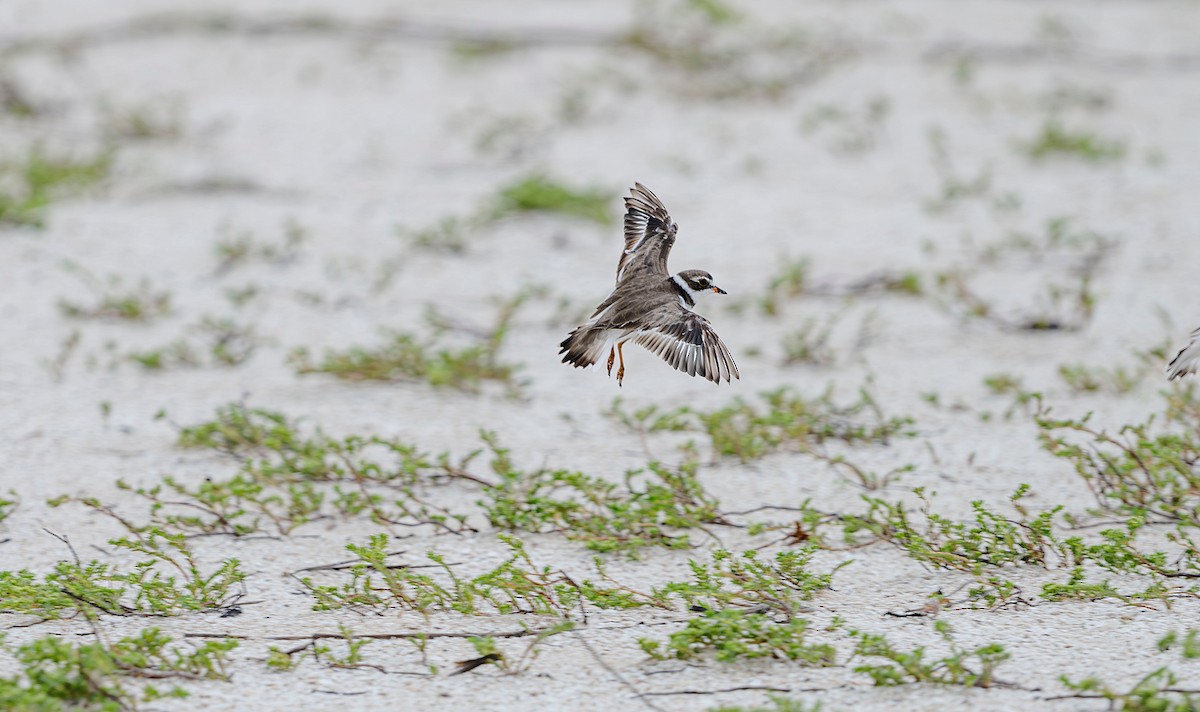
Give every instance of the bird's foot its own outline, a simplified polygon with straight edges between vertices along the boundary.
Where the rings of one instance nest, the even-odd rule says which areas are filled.
[[[610,354],[607,361],[607,372],[610,378],[611,377],[615,356],[615,347],[610,349]]]
[[[618,383],[619,387],[623,387],[623,378],[625,370],[623,364],[622,364],[618,371],[617,376]]]

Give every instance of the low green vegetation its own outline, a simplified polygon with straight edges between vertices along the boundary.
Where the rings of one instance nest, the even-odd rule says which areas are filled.
[[[467,336],[472,343],[463,346],[453,346],[445,343],[441,335],[442,329],[435,329],[436,336],[423,337],[410,333],[393,333],[382,345],[374,347],[352,347],[346,350],[328,349],[319,361],[314,361],[306,348],[295,349],[288,360],[298,374],[325,373],[347,380],[364,381],[411,381],[473,393],[478,392],[484,382],[496,382],[507,386],[513,395],[520,391],[515,376],[519,366],[502,361],[500,352],[512,320],[527,294],[523,293],[500,305],[495,323],[486,333],[475,332]]]
[[[19,502],[19,498],[17,498],[15,491],[9,490],[6,496],[0,496],[0,524],[17,508]]]
[[[804,603],[831,587],[834,574],[849,562],[844,563],[825,574],[815,574],[808,571],[817,549],[814,545],[775,553],[774,557],[760,557],[757,551],[751,550],[738,554],[722,549],[714,551],[710,562],[689,561],[692,580],[687,582],[672,582],[654,590],[655,599],[677,599],[690,610],[716,611],[740,608],[791,620],[806,609]]]
[[[751,658],[773,658],[817,666],[829,666],[835,664],[836,652],[832,645],[808,642],[805,636],[810,624],[806,619],[796,618],[779,624],[766,615],[739,610],[708,611],[688,621],[683,629],[671,634],[666,644],[650,639],[640,640],[643,649],[650,657],[661,660],[671,659],[690,660],[711,654],[717,661],[726,663]]]
[[[216,273],[225,274],[252,263],[264,263],[277,266],[287,265],[299,259],[303,247],[309,237],[308,230],[297,222],[289,220],[284,223],[281,229],[282,236],[276,241],[259,240],[251,231],[223,228],[214,248],[214,253],[217,260]]]
[[[785,99],[797,88],[824,74],[851,55],[843,43],[792,23],[764,22],[716,0],[679,0],[638,5],[633,24],[618,40],[618,48],[636,53],[650,63],[654,91],[689,102],[776,102]]]
[[[469,250],[471,233],[479,227],[479,220],[449,216],[425,227],[413,229],[402,228],[398,230],[399,235],[410,244],[420,249],[453,254],[464,254]]]
[[[505,218],[531,214],[539,214],[586,220],[604,226],[612,225],[616,205],[615,196],[611,191],[593,186],[584,187],[572,185],[543,173],[533,173],[517,179],[499,188],[495,196],[486,200],[475,210],[466,214],[446,216],[427,226],[397,228],[397,234],[407,243],[420,249],[459,255],[467,253],[476,236]]]
[[[435,573],[423,573],[418,566],[395,565],[387,549],[388,535],[372,536],[366,545],[348,544],[347,549],[359,559],[347,569],[351,580],[338,584],[322,584],[307,576],[297,579],[313,597],[315,610],[349,609],[380,612],[395,608],[426,613],[441,611],[475,615],[489,613],[505,615],[515,613],[567,617],[584,602],[600,608],[626,608],[650,604],[631,592],[595,585],[588,581],[577,582],[562,571],[536,565],[520,540],[503,534],[498,536],[511,553],[507,560],[490,570],[470,578],[459,575],[452,564],[435,552],[426,553]]]
[[[818,702],[812,704],[775,694],[767,693],[767,706],[742,707],[738,706],[722,706],[708,708],[707,712],[821,712],[822,704]]]
[[[352,630],[344,625],[338,625],[341,641],[345,646],[345,654],[337,655],[332,647],[321,642],[316,638],[285,651],[273,645],[268,649],[267,666],[273,670],[282,672],[294,669],[300,662],[303,654],[307,654],[313,661],[324,667],[338,669],[370,668],[385,672],[382,667],[364,662],[363,648],[375,641],[371,638],[355,636]]]
[[[53,201],[69,198],[104,180],[109,174],[113,157],[111,153],[101,153],[92,157],[82,158],[63,155],[54,155],[36,145],[19,159],[0,160],[0,228],[8,226],[22,226],[39,227],[43,225],[45,210]]]
[[[150,525],[190,536],[219,534],[237,536],[267,532],[286,536],[305,524],[333,517],[365,517],[378,524],[394,527],[428,526],[440,532],[468,531],[467,515],[450,512],[427,497],[426,492],[437,485],[462,479],[477,482],[465,469],[473,454],[456,461],[447,453],[434,456],[399,438],[355,436],[333,437],[318,430],[305,435],[294,422],[278,412],[235,404],[219,408],[214,419],[180,429],[179,441],[181,447],[213,450],[237,458],[236,472],[229,477],[211,476],[193,486],[168,475],[158,485],[134,487],[118,481],[118,487],[131,491],[150,504]]]
[[[183,133],[183,124],[180,105],[176,102],[160,101],[134,105],[118,106],[108,105],[102,106],[105,137],[112,141],[172,141],[180,138]]]
[[[494,212],[495,218],[522,213],[552,213],[594,221],[602,225],[611,225],[614,197],[610,192],[596,188],[576,188],[541,174],[533,174],[512,183],[500,189]]]
[[[1127,689],[1120,688],[1094,677],[1074,681],[1065,676],[1060,677],[1060,682],[1075,693],[1071,697],[1105,699],[1111,708],[1135,712],[1147,711],[1162,712],[1189,712],[1200,708],[1200,691],[1186,684],[1190,676],[1178,674],[1165,665],[1152,670]],[[1197,643],[1197,631],[1189,630],[1182,642],[1181,658],[1186,661],[1200,657],[1200,647]],[[1165,652],[1178,646],[1180,642],[1178,632],[1172,631],[1158,642],[1159,652]]]
[[[1077,394],[1090,393],[1107,393],[1122,395],[1131,392],[1147,375],[1148,369],[1131,370],[1121,366],[1112,368],[1094,367],[1078,364],[1064,364],[1059,367],[1059,375],[1070,391]]]
[[[93,304],[84,304],[63,299],[59,300],[58,307],[61,314],[67,318],[89,320],[95,319],[116,320],[135,322],[148,322],[169,314],[171,310],[171,292],[154,288],[148,280],[143,280],[134,288],[123,287],[120,278],[111,278],[107,287],[93,280],[85,280],[95,295]]]
[[[0,610],[50,620],[80,616],[91,618],[100,615],[131,616],[171,616],[187,612],[221,609],[238,597],[240,584],[246,577],[237,558],[225,560],[215,567],[204,566],[198,560],[182,534],[170,534],[157,528],[135,527],[132,536],[110,540],[110,546],[141,556],[129,569],[94,560],[84,563],[78,560],[58,562],[53,572],[40,577],[28,570],[0,571]]]
[[[935,273],[930,297],[935,305],[961,318],[982,320],[1007,331],[1078,331],[1090,324],[1097,302],[1095,281],[1098,271],[1111,257],[1119,241],[1110,235],[1082,227],[1068,217],[1060,216],[1046,220],[1038,230],[1009,230],[1004,237],[988,243],[967,245],[967,253],[959,263]],[[1038,279],[1032,286],[1019,292],[1035,295],[1032,301],[1020,306],[1006,304],[1008,293],[992,297],[980,290],[979,285],[989,278],[1010,273]]]
[[[782,341],[784,353],[783,365],[804,364],[814,366],[831,366],[836,362],[837,356],[830,342],[833,330],[840,320],[840,315],[832,315],[820,322],[814,316],[805,320],[800,328],[785,335]]]
[[[185,368],[225,368],[238,366],[248,361],[263,341],[252,326],[239,324],[232,319],[204,316],[199,323],[187,328],[188,336],[174,341],[162,347],[129,353],[127,358],[148,371],[155,371]]]
[[[980,573],[986,568],[1020,564],[1028,564],[1043,567],[1077,564],[1081,557],[1079,539],[1060,539],[1053,530],[1052,522],[1063,508],[1059,506],[1032,516],[1019,501],[1029,493],[1029,485],[1022,485],[1010,497],[1011,504],[1019,518],[1015,520],[989,509],[979,499],[970,503],[975,516],[972,522],[957,522],[933,511],[934,495],[921,487],[913,488],[921,506],[914,512],[900,502],[887,502],[879,498],[864,497],[869,506],[865,515],[846,515],[845,522],[848,537],[864,532],[899,546],[912,558],[938,568]]]
[[[857,631],[851,633],[857,640],[854,656],[865,661],[854,668],[854,672],[867,674],[877,686],[891,686],[920,683],[986,688],[996,685],[995,671],[1002,664],[1011,658],[1011,654],[998,644],[990,644],[971,649],[961,647],[954,641],[949,623],[940,620],[935,622],[934,627],[950,650],[949,654],[935,660],[926,658],[926,647],[919,647],[909,652],[898,649],[885,636]]]
[[[561,532],[569,539],[583,542],[589,548],[601,552],[621,550],[630,551],[647,546],[685,548],[693,545],[689,531],[724,523],[719,513],[719,504],[697,481],[695,463],[685,463],[675,471],[652,461],[645,471],[630,471],[625,474],[623,487],[613,482],[576,471],[542,469],[530,472],[518,470],[509,457],[509,451],[498,446],[492,436],[484,437],[493,454],[492,469],[500,478],[498,483],[483,489],[484,499],[479,502],[491,524],[502,529],[532,532]]]
[[[495,638],[491,636],[478,636],[469,639],[479,657],[465,661],[460,661],[454,674],[461,674],[484,664],[493,665],[506,675],[517,675],[529,670],[541,651],[543,644],[552,637],[575,629],[575,622],[565,620],[536,632],[525,644],[519,655],[509,655],[503,651]]]
[[[728,406],[710,411],[701,411],[685,406],[668,411],[650,407],[631,414],[624,412],[618,399],[606,414],[639,434],[645,444],[649,435],[659,432],[697,432],[705,435],[714,456],[733,457],[747,463],[778,451],[801,452],[841,471],[865,489],[876,489],[886,486],[899,474],[911,470],[911,464],[880,474],[854,464],[832,447],[886,445],[893,439],[915,436],[914,420],[907,416],[886,416],[866,388],[860,390],[856,401],[837,403],[830,388],[817,397],[806,397],[788,388],[761,393],[756,403],[737,398]],[[688,444],[684,452],[692,452],[695,444]]]
[[[1090,416],[1079,419],[1053,419],[1044,408],[1036,418],[1043,447],[1051,453],[1068,461],[1087,484],[1102,508],[1125,515],[1179,523],[1192,527],[1200,527],[1200,410],[1200,402],[1191,389],[1168,396],[1166,413],[1141,423],[1126,425],[1113,432],[1092,425]]]
[[[878,95],[871,98],[859,108],[825,104],[814,107],[803,116],[800,127],[803,134],[821,137],[832,152],[844,155],[860,154],[876,148],[886,131],[886,123],[891,111],[891,100],[885,95]]]
[[[1068,129],[1056,120],[1047,120],[1042,126],[1040,132],[1023,146],[1030,159],[1039,160],[1052,157],[1072,157],[1091,162],[1115,161],[1125,156],[1126,148],[1123,141],[1103,138],[1091,132]]]
[[[183,647],[172,645],[173,639],[156,628],[147,628],[136,635],[122,638],[110,644],[102,640],[92,643],[70,643],[57,636],[46,636],[7,651],[15,657],[22,671],[11,677],[0,677],[0,707],[11,710],[129,710],[164,697],[183,698],[189,694],[177,685],[163,690],[142,680],[228,680],[227,655],[239,645],[234,639],[212,640],[198,646]]]
[[[329,349],[319,361],[313,361],[306,349],[298,349],[290,356],[289,362],[299,374],[326,373],[346,380],[365,381],[410,381],[425,382],[436,387],[448,387],[469,392],[477,392],[484,381],[511,383],[517,367],[500,361],[498,356],[499,340],[465,346],[460,348],[440,346],[434,341],[420,338],[410,333],[394,333],[379,347],[355,347],[342,351]]]
[[[766,316],[774,317],[780,314],[784,302],[795,299],[805,293],[810,281],[811,264],[809,258],[783,259],[776,272],[769,281],[766,289],[758,304],[760,312]]]
[[[687,406],[660,413],[656,407],[630,414],[620,411],[619,400],[607,414],[643,434],[665,431],[701,432],[706,435],[715,454],[737,458],[745,463],[777,451],[787,449],[820,455],[819,446],[836,441],[848,445],[887,444],[892,438],[911,437],[915,434],[913,418],[906,416],[886,416],[866,389],[860,390],[857,399],[847,403],[836,403],[832,389],[810,399],[788,388],[761,393],[756,403],[737,398],[728,406],[711,411],[700,411]]]

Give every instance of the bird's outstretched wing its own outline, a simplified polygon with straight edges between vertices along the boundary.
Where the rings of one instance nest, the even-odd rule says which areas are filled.
[[[728,382],[733,378],[740,379],[738,369],[728,349],[705,318],[689,312],[678,321],[638,331],[632,336],[632,340],[658,355],[674,368],[693,376],[700,376],[718,384],[722,379]]]
[[[677,226],[671,219],[664,205],[651,191],[639,183],[635,183],[630,196],[625,198],[626,210],[624,221],[625,246],[618,264],[616,281],[620,283],[628,274],[647,272],[668,276],[667,259],[676,236]]]
[[[1177,354],[1167,367],[1168,380],[1172,380],[1188,374],[1196,373],[1200,366],[1200,328],[1192,332],[1190,343]]]

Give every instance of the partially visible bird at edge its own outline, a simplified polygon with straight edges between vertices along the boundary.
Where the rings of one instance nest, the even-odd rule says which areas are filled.
[[[625,246],[618,263],[615,287],[586,323],[578,327],[560,344],[564,362],[579,368],[591,366],[607,353],[607,370],[611,377],[614,360],[618,361],[617,382],[622,385],[625,369],[622,346],[631,341],[659,356],[677,370],[718,383],[740,378],[734,359],[708,320],[693,311],[699,297],[714,294],[726,294],[705,270],[691,269],[672,274],[667,269],[668,256],[675,242],[678,228],[657,196],[637,182],[624,200],[626,207],[624,226]]]
[[[1167,366],[1167,373],[1169,381],[1185,375],[1196,373],[1200,365],[1200,328],[1191,333],[1191,340],[1187,346],[1183,348]]]

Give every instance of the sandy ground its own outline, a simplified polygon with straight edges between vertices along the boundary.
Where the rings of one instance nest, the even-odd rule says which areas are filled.
[[[879,495],[897,499],[916,485],[936,489],[945,510],[963,516],[974,498],[999,507],[1020,482],[1033,484],[1032,506],[1090,506],[1086,488],[1066,464],[1041,451],[1028,417],[1001,418],[1011,398],[989,393],[984,377],[1009,372],[1045,394],[1062,416],[1089,413],[1111,427],[1161,410],[1159,371],[1124,395],[1071,393],[1056,374],[1060,364],[1133,365],[1132,351],[1179,341],[1200,321],[1200,215],[1195,206],[1200,183],[1200,6],[1193,2],[823,2],[755,7],[728,36],[794,29],[805,51],[753,56],[746,69],[757,77],[806,68],[778,97],[722,94],[748,83],[719,69],[690,71],[609,42],[645,17],[634,4],[589,2],[305,3],[205,3],[203,16],[169,3],[140,0],[72,5],[12,0],[0,5],[0,70],[45,109],[38,117],[0,121],[0,155],[21,156],[32,143],[81,155],[115,144],[114,175],[88,194],[50,205],[45,228],[0,232],[0,490],[15,490],[21,504],[0,526],[1,568],[45,572],[68,554],[44,529],[67,535],[90,557],[126,562],[102,542],[120,533],[110,520],[74,505],[52,510],[44,500],[62,494],[99,497],[134,518],[145,508],[114,482],[151,485],[168,473],[188,482],[233,474],[232,461],[176,448],[173,423],[195,423],[235,400],[281,411],[330,432],[400,436],[430,451],[470,452],[482,427],[496,432],[521,465],[566,467],[614,479],[648,459],[636,437],[601,414],[619,393],[628,406],[713,407],[786,384],[812,396],[829,386],[847,399],[868,382],[885,412],[914,416],[918,437],[850,451],[854,461],[882,472],[911,462],[916,468]],[[593,613],[579,634],[551,638],[529,672],[511,677],[489,668],[451,678],[444,671],[473,652],[458,638],[431,643],[428,656],[444,673],[429,677],[410,644],[385,640],[365,648],[366,661],[391,671],[330,669],[308,661],[284,674],[264,666],[268,636],[316,632],[509,631],[531,621],[492,616],[319,613],[284,572],[345,558],[344,546],[380,529],[358,520],[305,527],[288,539],[197,539],[204,562],[238,556],[250,574],[242,616],[189,615],[154,622],[169,632],[245,635],[233,658],[231,682],[187,682],[188,701],[154,703],[160,709],[634,709],[647,703],[670,711],[763,703],[765,686],[829,709],[1103,709],[1103,702],[1066,699],[1057,678],[1095,676],[1126,686],[1163,663],[1152,642],[1199,619],[1195,601],[1137,608],[1111,601],[943,612],[962,645],[1003,644],[1014,655],[999,676],[1022,689],[877,688],[850,666],[816,669],[784,663],[651,662],[636,643],[681,628],[687,612]],[[533,171],[610,191],[615,218],[621,193],[636,179],[658,192],[682,227],[672,266],[708,268],[731,296],[703,307],[738,359],[743,379],[720,387],[675,373],[648,353],[632,348],[623,390],[598,369],[579,371],[558,364],[557,345],[574,319],[607,294],[620,243],[618,228],[554,216],[511,217],[472,233],[463,255],[420,250],[397,234],[486,206],[499,187]],[[960,317],[930,299],[891,294],[795,298],[777,318],[725,308],[760,296],[783,258],[809,257],[815,279],[838,285],[888,269],[931,275],[1016,232],[1038,233],[1056,216],[1118,241],[1095,275],[1096,312],[1082,330],[1032,334]],[[421,331],[427,304],[464,323],[487,327],[496,301],[527,285],[543,288],[519,313],[502,356],[522,366],[523,400],[486,387],[480,396],[414,384],[359,384],[296,374],[285,363],[289,351],[374,343],[382,328]],[[839,616],[851,627],[885,634],[901,648],[939,644],[931,618],[888,618],[970,578],[927,569],[887,545],[817,555],[817,571],[851,559],[809,615],[818,629]],[[784,452],[744,465],[729,459],[701,467],[701,480],[729,511],[806,500],[827,511],[857,511],[862,490],[814,459]],[[206,314],[253,324],[265,343],[240,367],[145,371],[120,356],[177,340]],[[146,325],[65,318],[57,302],[96,299],[81,272],[170,291],[173,313]],[[1070,282],[1059,264],[1015,259],[981,268],[978,289],[1011,319],[1040,308],[1046,282]],[[1124,143],[1120,160],[1030,159],[1022,149],[1050,118]],[[307,234],[294,260],[217,270],[216,243],[234,233],[277,244],[291,223]],[[453,537],[420,530],[399,545],[415,559],[430,547],[480,570],[504,557],[492,531]],[[781,338],[810,320],[833,320],[833,364],[782,366]],[[639,560],[611,557],[613,578],[646,588],[684,575],[690,552],[647,551]],[[114,109],[148,106],[178,117],[177,137],[104,138]],[[955,175],[991,175],[988,190],[935,211],[927,205],[944,190],[930,135],[939,131]],[[553,534],[524,537],[539,562],[588,576],[592,553]],[[463,56],[448,33],[508,32],[533,44],[477,57]],[[80,622],[11,628],[8,643],[87,632]],[[306,31],[250,32],[247,23],[319,17]],[[1064,571],[1006,571],[1035,590]],[[239,310],[222,294],[252,284],[260,294]],[[650,439],[653,455],[674,461],[677,436]],[[102,620],[111,636],[138,631],[145,620]],[[747,549],[766,540],[721,531],[724,545]],[[196,19],[222,15],[238,21],[212,30]],[[829,632],[823,639],[849,654],[844,634]],[[708,695],[633,695],[756,688]],[[469,512],[477,495],[464,490],[456,505]],[[877,122],[866,117],[872,101],[886,106]],[[0,673],[16,671],[12,657],[0,654]],[[832,106],[848,118],[821,122]]]

